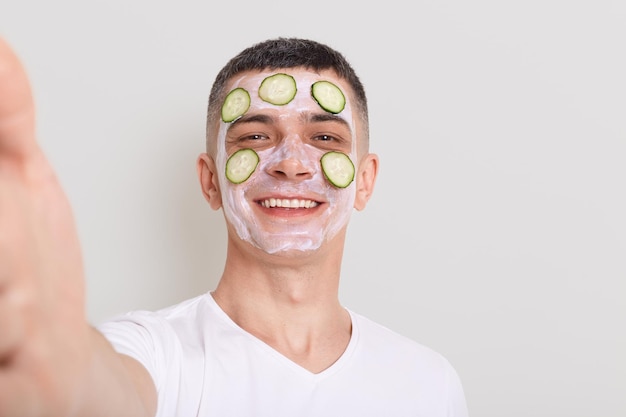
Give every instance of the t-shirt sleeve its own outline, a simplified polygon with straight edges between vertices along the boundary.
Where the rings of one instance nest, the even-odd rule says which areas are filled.
[[[468,411],[464,392],[460,378],[454,368],[448,362],[446,380],[447,378],[448,409],[447,417],[468,417]]]
[[[139,311],[126,314],[108,321],[98,326],[98,330],[105,336],[117,352],[134,358],[143,365],[151,376],[158,394],[158,411],[157,416],[175,416],[176,405],[180,382],[180,346],[177,335],[168,322],[154,313],[150,312]]]

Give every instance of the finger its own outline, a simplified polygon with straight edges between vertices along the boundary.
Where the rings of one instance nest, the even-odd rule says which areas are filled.
[[[10,158],[24,160],[36,153],[38,148],[35,139],[35,119],[34,104],[29,81],[23,66],[16,54],[4,39],[0,38],[0,159]]]
[[[0,373],[3,367],[9,366],[12,357],[16,352],[25,335],[24,315],[21,298],[21,294],[11,288],[0,287]]]
[[[28,417],[35,416],[39,416],[43,415],[42,410],[38,403],[31,383],[22,375],[11,370],[4,371],[0,368],[0,416],[21,416]]]
[[[8,205],[6,190],[6,184],[0,183],[0,369],[8,363],[24,335],[24,289],[25,281],[20,278],[20,272],[16,250],[24,246],[24,234],[18,229],[17,224],[21,224],[20,219],[13,216],[17,207],[13,204]]]

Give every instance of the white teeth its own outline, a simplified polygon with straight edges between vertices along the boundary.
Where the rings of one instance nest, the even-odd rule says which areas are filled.
[[[317,202],[312,200],[284,199],[279,199],[271,198],[261,201],[261,205],[267,208],[277,207],[290,208],[315,208],[318,204]]]

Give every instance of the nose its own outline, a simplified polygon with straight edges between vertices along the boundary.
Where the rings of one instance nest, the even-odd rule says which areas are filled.
[[[267,166],[267,170],[268,174],[282,180],[300,181],[312,178],[315,172],[315,167],[310,155],[308,154],[305,146],[300,140],[286,139],[278,147],[273,153],[272,157]]]
[[[269,168],[269,174],[277,178],[285,180],[303,180],[312,178],[313,172],[301,161],[295,158],[289,158],[287,159],[283,159]]]

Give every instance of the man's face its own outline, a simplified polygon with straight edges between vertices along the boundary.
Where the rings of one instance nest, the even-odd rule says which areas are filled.
[[[342,189],[334,186],[325,178],[320,162],[321,156],[330,151],[339,151],[349,156],[353,163],[357,165],[357,138],[358,117],[352,104],[351,88],[332,72],[317,73],[304,69],[285,69],[242,74],[233,80],[228,89],[243,88],[250,94],[250,108],[239,118],[230,124],[220,121],[216,141],[216,165],[225,216],[239,238],[271,254],[288,251],[314,251],[326,241],[333,238],[346,227],[355,201],[355,182]],[[294,77],[298,92],[289,103],[282,105],[270,104],[259,97],[258,91],[263,79],[277,73],[285,73]],[[227,160],[236,150],[251,148],[260,156],[258,166],[247,180],[239,184],[230,183],[225,174]],[[329,81],[339,87],[346,99],[345,109],[336,114],[328,113],[311,96],[311,86],[315,81]]]

